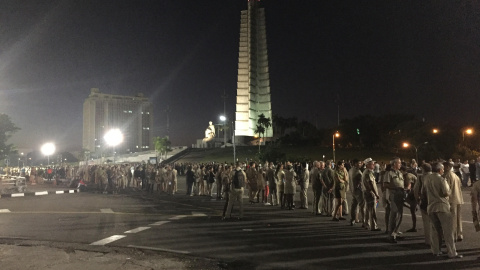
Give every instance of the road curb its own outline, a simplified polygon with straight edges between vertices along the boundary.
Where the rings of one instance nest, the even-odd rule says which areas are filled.
[[[46,191],[27,192],[23,193],[2,194],[1,193],[0,198],[9,198],[22,197],[41,196],[50,195],[65,194],[69,194],[78,193],[81,191],[78,189],[70,189],[68,190]]]

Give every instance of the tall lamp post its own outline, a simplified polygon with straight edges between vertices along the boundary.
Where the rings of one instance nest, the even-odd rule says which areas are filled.
[[[56,148],[54,144],[52,143],[46,143],[42,145],[41,150],[42,153],[47,156],[47,167],[50,166],[49,161],[49,156],[53,154],[54,153]]]
[[[403,148],[409,148],[410,146],[414,147],[416,156],[416,160],[417,164],[419,164],[418,161],[419,163],[418,156],[418,149],[420,146],[428,144],[428,142],[425,142],[417,146],[409,144],[408,142],[405,142],[402,144]]]
[[[121,143],[123,142],[123,136],[122,132],[118,129],[110,129],[104,136],[104,138],[106,142],[108,145],[113,147],[113,162],[115,165],[115,147]]]
[[[227,140],[225,129],[226,125],[224,124],[226,124],[226,120],[227,120],[226,116],[222,115],[219,118],[221,119],[219,120],[223,122],[223,127],[224,143],[224,147],[226,147]]]
[[[337,131],[332,135],[333,147],[333,161],[335,164],[335,137],[338,137],[336,138],[340,137],[340,133]]]

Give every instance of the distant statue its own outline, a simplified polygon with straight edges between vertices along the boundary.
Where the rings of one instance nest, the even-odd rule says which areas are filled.
[[[209,141],[215,137],[215,128],[212,122],[213,121],[209,121],[209,125],[205,131],[205,136],[204,141]]]

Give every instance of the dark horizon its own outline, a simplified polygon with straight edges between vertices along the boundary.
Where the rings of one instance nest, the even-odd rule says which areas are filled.
[[[81,1],[5,1],[0,3],[1,57],[0,79],[1,113],[6,113],[21,130],[8,141],[20,147],[36,150],[46,141],[54,141],[59,151],[82,148],[82,105],[93,87],[104,93],[124,95],[144,94],[154,105],[154,136],[166,136],[166,106],[170,108],[170,137],[173,144],[189,146],[202,137],[209,121],[219,122],[218,118],[223,112],[223,91],[228,95],[226,106],[229,119],[234,116],[240,21],[240,12],[247,7],[247,0],[228,1],[213,0],[192,2],[174,1]],[[479,19],[475,16],[480,10],[478,6],[470,6],[466,2],[411,1],[393,2],[376,1],[363,4],[356,1],[339,2],[310,2],[262,0],[265,10],[273,114],[319,123],[319,127],[334,127],[337,122],[337,95],[340,101],[340,119],[352,118],[358,115],[400,113],[412,114],[430,123],[453,123],[459,126],[474,125],[478,119],[480,94],[477,88],[480,81]]]

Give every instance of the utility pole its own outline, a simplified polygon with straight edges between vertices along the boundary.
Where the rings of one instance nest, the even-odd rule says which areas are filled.
[[[169,117],[170,109],[168,105],[167,104],[167,109],[166,107],[165,111],[167,115],[167,119],[166,128],[167,137],[169,138],[170,133],[169,124]]]
[[[223,100],[224,104],[224,112],[223,117],[224,115],[225,119],[223,122],[224,144],[225,148],[226,147],[227,139],[225,130],[227,118],[226,115],[226,100],[228,96],[228,94],[227,96],[224,89],[224,92],[222,96],[221,96]]]

